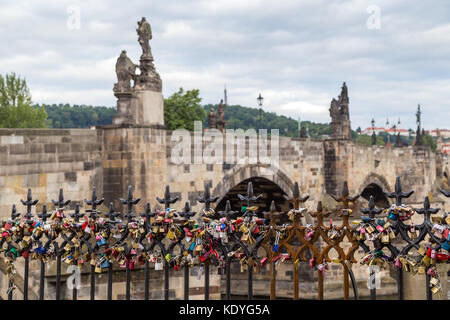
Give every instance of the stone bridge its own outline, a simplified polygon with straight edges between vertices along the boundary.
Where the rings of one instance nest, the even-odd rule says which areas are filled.
[[[180,196],[180,208],[187,200],[199,212],[200,206],[195,199],[205,190],[205,184],[209,185],[213,194],[220,197],[215,207],[221,208],[227,199],[232,201],[232,206],[239,207],[236,193],[245,193],[247,182],[252,180],[256,193],[266,194],[259,205],[266,208],[272,199],[283,206],[283,194],[290,195],[294,183],[298,182],[302,194],[310,194],[309,206],[315,206],[318,200],[328,203],[326,194],[340,195],[344,181],[348,181],[350,194],[362,194],[365,199],[374,194],[378,205],[384,206],[390,202],[381,193],[382,189],[392,191],[395,176],[400,176],[404,188],[416,191],[408,201],[415,203],[421,202],[427,194],[435,201],[445,201],[437,196],[436,190],[443,185],[443,172],[448,166],[448,159],[425,148],[414,147],[398,148],[359,145],[350,140],[331,139],[325,140],[279,137],[279,166],[275,167],[260,163],[232,164],[211,164],[199,163],[175,164],[171,159],[174,143],[170,131],[150,126],[123,126],[113,125],[94,130],[74,129],[67,130],[37,129],[0,129],[0,207],[2,216],[9,216],[13,202],[21,209],[20,200],[25,197],[28,188],[32,188],[34,196],[39,199],[40,204],[48,203],[57,197],[59,188],[63,188],[65,197],[72,200],[72,205],[88,197],[94,186],[105,199],[105,204],[116,200],[116,209],[121,209],[117,199],[126,195],[128,185],[132,185],[136,196],[143,199],[140,204],[142,211],[147,200],[153,207],[157,205],[155,198],[163,195],[165,186],[169,184],[173,194]]]

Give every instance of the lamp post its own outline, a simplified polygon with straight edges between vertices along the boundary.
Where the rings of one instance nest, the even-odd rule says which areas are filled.
[[[262,109],[263,99],[264,99],[261,95],[261,93],[259,93],[259,96],[257,98],[258,105],[259,107],[260,123],[260,128],[258,129],[262,129]]]

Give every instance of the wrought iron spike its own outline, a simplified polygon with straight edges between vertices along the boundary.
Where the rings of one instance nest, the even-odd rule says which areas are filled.
[[[188,219],[196,214],[196,212],[191,211],[191,209],[190,205],[188,201],[186,201],[184,206],[183,211],[177,213],[182,217]]]
[[[349,192],[348,185],[347,181],[344,181],[342,192],[342,196],[344,197],[348,197],[349,196]]]
[[[29,187],[27,194],[27,200],[25,201],[21,199],[22,200],[20,200],[23,205],[27,206],[27,213],[23,216],[27,218],[29,218],[28,219],[32,217],[31,210],[33,208],[31,207],[36,205],[38,201],[37,199],[35,200],[32,199],[32,193],[30,188]]]
[[[322,201],[318,201],[317,208],[317,212],[319,212],[319,213],[323,211],[323,208]]]
[[[228,220],[230,220],[232,216],[238,213],[238,211],[233,211],[231,207],[231,202],[228,200],[227,199],[224,211],[219,211],[218,213],[221,217],[225,217]]]
[[[292,191],[293,195],[292,197],[289,197],[285,195],[282,196],[289,202],[292,203],[295,210],[298,210],[300,206],[300,203],[304,203],[305,202],[309,199],[309,195],[306,195],[303,197],[300,196],[300,192],[298,182],[294,182],[294,187]]]
[[[14,203],[12,206],[11,217],[13,220],[17,218],[19,215],[20,217],[20,213],[17,213],[16,206]]]
[[[390,193],[386,191],[383,191],[383,192],[387,197],[396,199],[396,205],[399,206],[400,206],[403,198],[408,198],[415,192],[412,190],[408,192],[403,192],[402,189],[399,176],[397,176],[396,178],[395,189],[394,187],[395,192]]]
[[[63,208],[63,207],[68,205],[69,204],[71,200],[68,200],[64,201],[63,189],[61,187],[59,191],[58,201],[52,200],[51,200],[53,204],[59,208]]]
[[[97,206],[101,205],[104,201],[104,198],[100,199],[97,199],[97,195],[96,188],[94,187],[92,192],[92,196],[91,200],[85,199],[85,203],[92,206],[92,210],[95,210]]]
[[[298,182],[295,182],[294,185],[293,191],[293,195],[294,199],[296,197],[300,197],[300,194]]]
[[[105,213],[105,217],[106,215],[111,221],[115,221],[115,217],[119,216],[120,214],[120,212],[117,212],[115,211],[113,202],[110,202],[109,209],[108,213]]]
[[[348,186],[347,181],[344,181],[342,192],[342,197],[338,198],[332,195],[331,196],[335,201],[343,203],[344,209],[348,209],[349,207],[349,202],[355,202],[360,196],[361,195],[357,195],[353,197],[350,197],[349,194]]]
[[[128,187],[128,195],[127,199],[120,198],[120,200],[122,203],[127,205],[127,211],[125,215],[125,217],[127,217],[129,221],[134,217],[133,209],[133,205],[136,205],[140,200],[140,198],[134,199],[133,198],[132,186],[130,184]]]
[[[47,212],[47,208],[46,204],[44,204],[42,210],[42,212],[37,216],[40,218],[45,222],[47,218],[51,216],[52,215]]]
[[[369,199],[369,201],[368,208],[362,208],[360,209],[362,213],[368,215],[370,219],[374,219],[376,215],[380,214],[383,210],[384,209],[376,208],[375,206],[374,197],[371,195]]]
[[[177,196],[173,198],[171,198],[170,193],[170,189],[169,185],[166,185],[165,189],[164,198],[162,199],[158,197],[156,197],[156,200],[160,203],[165,205],[165,209],[166,209],[170,208],[170,204],[172,204],[179,200],[179,197]]]
[[[245,196],[243,196],[240,194],[237,195],[240,200],[243,201],[247,201],[247,206],[249,207],[251,202],[252,202],[256,201],[264,195],[261,194],[257,196],[254,196],[253,186],[251,180],[248,184],[247,191],[247,195]]]
[[[205,183],[205,189],[203,197],[197,197],[197,199],[200,203],[204,203],[205,205],[205,210],[209,210],[211,207],[211,203],[213,203],[217,201],[219,197],[211,197],[210,188],[209,184]]]
[[[437,214],[440,209],[441,208],[431,208],[430,202],[428,196],[426,196],[424,200],[423,207],[424,208],[415,209],[415,210],[417,213],[425,215],[425,221],[429,221],[429,217],[433,214]]]
[[[75,205],[74,213],[70,214],[69,215],[74,218],[75,221],[78,222],[79,222],[79,218],[83,216],[83,213],[80,213],[80,205],[81,204],[77,203]]]

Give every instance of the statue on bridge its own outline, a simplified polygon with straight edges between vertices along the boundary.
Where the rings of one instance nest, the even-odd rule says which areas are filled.
[[[331,137],[339,139],[351,139],[351,134],[349,114],[349,104],[348,91],[345,81],[341,88],[341,92],[337,100],[334,98],[332,99],[329,111],[331,118]]]
[[[140,22],[138,20],[138,29],[136,29],[138,36],[138,41],[142,48],[143,52],[142,56],[148,57],[152,57],[150,49],[149,40],[152,39],[152,34],[150,25],[143,16]]]
[[[114,86],[113,90],[115,93],[120,92],[127,92],[131,90],[131,80],[135,81],[136,76],[135,71],[138,66],[132,62],[126,54],[126,50],[123,50],[117,60],[115,68],[116,68],[116,73],[118,81]]]

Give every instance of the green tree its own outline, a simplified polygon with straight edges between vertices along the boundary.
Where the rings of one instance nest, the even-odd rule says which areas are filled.
[[[192,131],[194,130],[194,121],[199,121],[204,122],[206,116],[206,112],[200,104],[201,100],[198,89],[184,91],[181,87],[178,92],[175,93],[164,101],[164,119],[167,129],[172,130],[183,128]]]
[[[26,81],[18,76],[14,73],[9,73],[4,77],[0,74],[0,127],[7,128],[46,128],[47,116],[45,109],[43,107],[39,108],[34,108],[32,105],[31,95],[27,86]]]
[[[423,138],[423,143],[425,146],[429,146],[434,153],[436,150],[437,144],[435,138],[434,138],[430,135],[427,132]]]

